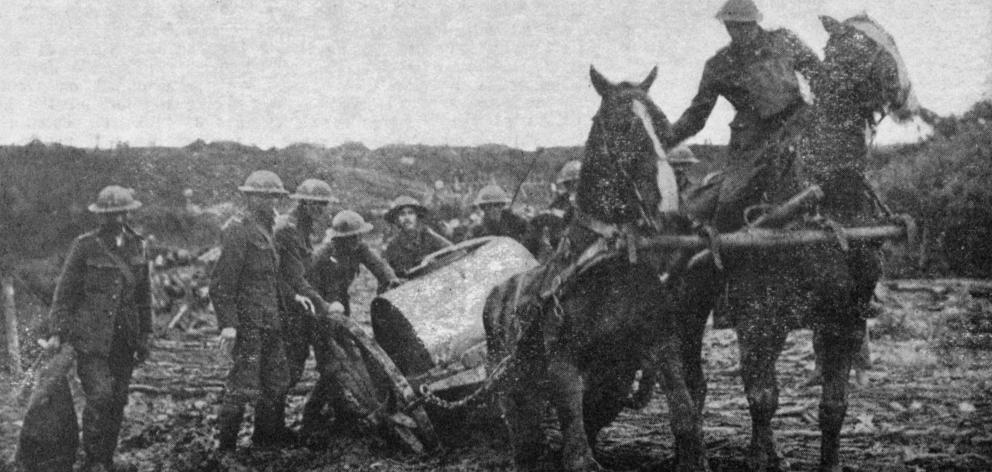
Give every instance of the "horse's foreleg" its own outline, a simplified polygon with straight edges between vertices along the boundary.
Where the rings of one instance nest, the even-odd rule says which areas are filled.
[[[682,352],[681,356],[686,385],[692,398],[701,422],[707,391],[707,384],[703,368],[702,347],[706,321],[708,314],[687,313],[691,318],[687,319],[685,326],[680,331]]]
[[[775,447],[771,422],[778,407],[779,394],[775,367],[775,363],[782,350],[787,331],[778,327],[763,325],[764,326],[746,325],[738,331],[741,359],[741,371],[752,422],[752,436],[747,461],[750,468],[755,471],[776,470],[782,466]]]
[[[821,363],[823,383],[822,397],[819,409],[819,420],[821,432],[821,450],[820,471],[839,472],[841,468],[839,462],[840,433],[847,409],[847,393],[848,379],[854,357],[860,349],[864,333],[864,320],[856,319],[841,328],[825,329],[818,333],[821,339],[822,352],[818,353]]]
[[[544,410],[543,396],[535,393],[537,383],[531,382],[525,382],[517,386],[511,391],[500,396],[500,406],[506,422],[513,448],[515,464],[522,470],[539,470],[539,460],[544,451],[544,435],[540,425]]]
[[[562,437],[562,464],[564,469],[568,471],[577,471],[600,470],[601,468],[594,458],[586,434],[583,417],[583,396],[584,388],[582,376],[577,366],[565,359],[557,358],[550,361],[548,365],[548,373],[550,394],[556,408],[560,422]]]
[[[701,413],[694,402],[686,383],[681,358],[683,352],[673,334],[660,346],[660,362],[661,384],[665,390],[670,412],[670,422],[675,442],[677,467],[678,471],[692,472],[709,471],[703,438]]]

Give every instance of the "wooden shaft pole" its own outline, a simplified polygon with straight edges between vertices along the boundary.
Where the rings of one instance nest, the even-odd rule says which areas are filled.
[[[732,249],[767,248],[806,245],[831,242],[836,241],[836,236],[830,232],[819,230],[786,230],[753,229],[719,235],[719,244],[721,248]],[[677,236],[662,235],[638,239],[638,249],[707,249],[711,243],[704,238],[695,235]],[[849,240],[871,240],[900,239],[905,237],[905,227],[894,225],[844,228],[844,236]]]

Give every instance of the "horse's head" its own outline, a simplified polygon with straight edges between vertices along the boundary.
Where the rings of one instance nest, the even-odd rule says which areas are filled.
[[[824,73],[814,85],[814,91],[818,97],[823,97],[823,105],[836,109],[844,108],[857,111],[860,116],[870,118],[876,113],[891,114],[897,118],[906,118],[917,111],[918,105],[902,58],[890,34],[865,13],[840,22],[828,16],[820,16],[821,22],[829,34],[829,39],[825,48]]]
[[[658,74],[656,66],[641,83],[623,82],[615,85],[592,67],[590,73],[593,86],[602,99],[600,107],[595,116],[587,141],[577,192],[577,202],[580,210],[600,220],[612,223],[633,222],[643,218],[653,218],[658,211],[677,211],[678,191],[671,166],[667,162],[661,139],[668,133],[670,124],[666,116],[650,99],[647,92]]]

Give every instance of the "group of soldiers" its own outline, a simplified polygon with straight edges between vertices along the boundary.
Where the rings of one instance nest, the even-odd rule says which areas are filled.
[[[356,211],[343,210],[335,214],[318,248],[312,243],[321,237],[317,222],[335,199],[330,185],[318,179],[305,179],[291,195],[274,172],[262,170],[251,173],[239,188],[246,210],[223,227],[220,256],[211,274],[209,292],[220,331],[220,346],[229,352],[233,362],[217,412],[217,438],[219,451],[235,450],[247,403],[254,403],[253,447],[280,447],[314,439],[328,428],[349,428],[377,421],[371,408],[350,401],[335,375],[352,347],[333,337],[329,317],[351,315],[349,289],[363,265],[375,276],[380,292],[399,286],[403,279],[426,255],[453,245],[428,225],[430,210],[409,195],[396,198],[384,218],[396,228],[382,256],[361,238],[374,228]],[[101,217],[99,227],[75,239],[58,280],[43,346],[55,351],[65,342],[77,351],[77,371],[86,399],[83,415],[82,441],[87,471],[110,470],[133,370],[149,356],[152,331],[151,274],[145,239],[129,226],[130,213],[142,206],[131,189],[113,185],[103,188],[88,209]],[[468,237],[509,236],[524,242],[531,234],[529,222],[510,210],[507,193],[494,184],[481,189],[474,204],[484,216],[477,226],[470,228]],[[288,390],[300,381],[312,349],[319,377],[305,404],[300,434],[286,426],[285,409]],[[569,163],[556,183],[563,193],[549,211],[566,209],[578,171],[578,161]],[[287,214],[276,213],[277,201],[287,196],[296,203]],[[336,424],[327,423],[332,414]]]
[[[337,212],[319,249],[311,243],[318,236],[315,222],[334,199],[329,184],[312,178],[304,181],[289,195],[276,173],[256,170],[240,187],[247,212],[224,227],[221,255],[212,274],[209,293],[217,316],[222,346],[230,349],[233,362],[217,414],[218,450],[234,451],[248,401],[255,403],[253,446],[277,446],[300,440],[285,424],[286,397],[291,385],[299,381],[312,348],[320,377],[304,407],[302,434],[319,431],[329,406],[337,418],[367,419],[371,413],[349,405],[335,379],[335,361],[346,349],[328,335],[327,319],[352,313],[347,291],[362,264],[376,277],[380,291],[395,287],[426,255],[453,244],[426,224],[429,210],[412,197],[398,197],[384,217],[398,229],[382,257],[361,239],[373,226],[350,209]],[[133,368],[149,356],[152,321],[149,274],[143,239],[128,226],[128,213],[142,206],[129,189],[111,185],[102,190],[89,210],[102,216],[99,228],[74,240],[54,294],[50,330],[43,344],[52,349],[69,342],[78,352],[77,371],[86,399],[82,431],[86,471],[110,470]],[[706,63],[697,95],[663,140],[668,150],[702,129],[719,96],[735,107],[727,168],[695,190],[704,204],[688,210],[694,217],[721,226],[720,206],[706,201],[718,199],[725,209],[735,193],[745,192],[751,173],[749,153],[760,146],[804,105],[795,73],[811,78],[821,66],[814,52],[787,29],[767,31],[758,24],[762,17],[752,0],[728,0],[718,13],[732,40]],[[481,188],[473,203],[483,215],[465,237],[506,236],[518,240],[541,260],[551,250],[574,209],[575,184],[579,176],[579,162],[569,162],[555,181],[559,196],[548,209],[529,220],[511,211],[511,198],[497,184]],[[288,214],[276,215],[276,200],[287,196],[297,202]],[[697,162],[690,155],[680,159],[671,154],[673,165]]]

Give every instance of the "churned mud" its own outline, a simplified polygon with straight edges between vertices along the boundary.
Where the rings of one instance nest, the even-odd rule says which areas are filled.
[[[873,367],[868,373],[868,384],[853,391],[842,440],[843,461],[852,470],[877,472],[896,471],[992,470],[992,350],[962,331],[961,319],[992,319],[992,303],[982,294],[973,295],[965,285],[922,282],[901,285],[893,282],[877,291],[884,313],[872,322]],[[403,453],[377,437],[342,433],[331,438],[324,450],[302,448],[261,451],[248,450],[250,430],[244,427],[240,453],[220,459],[213,454],[214,409],[228,363],[211,335],[165,334],[157,340],[151,361],[136,372],[117,458],[134,471],[363,470],[502,470],[513,466],[502,426],[489,408],[476,408],[469,414],[454,414],[438,424],[449,445],[436,454],[420,456]],[[706,367],[709,383],[705,420],[706,442],[714,471],[741,470],[750,427],[746,401],[738,375],[736,338],[731,330],[710,330],[706,338]],[[818,457],[817,403],[821,388],[803,386],[813,368],[810,331],[793,332],[778,366],[782,401],[775,423],[780,452],[791,470],[815,470]],[[602,464],[613,470],[667,470],[673,453],[665,401],[658,393],[643,411],[626,411],[598,437],[597,454]],[[0,447],[7,458],[12,458],[27,396],[22,378],[0,384],[4,401],[0,407]],[[305,382],[295,388],[291,397],[290,421],[298,422],[302,402],[314,379],[311,369]],[[365,273],[355,291],[356,306],[366,306],[372,293],[370,277]],[[358,311],[355,316],[367,321],[366,311]],[[551,443],[555,448],[555,432],[549,428]]]

